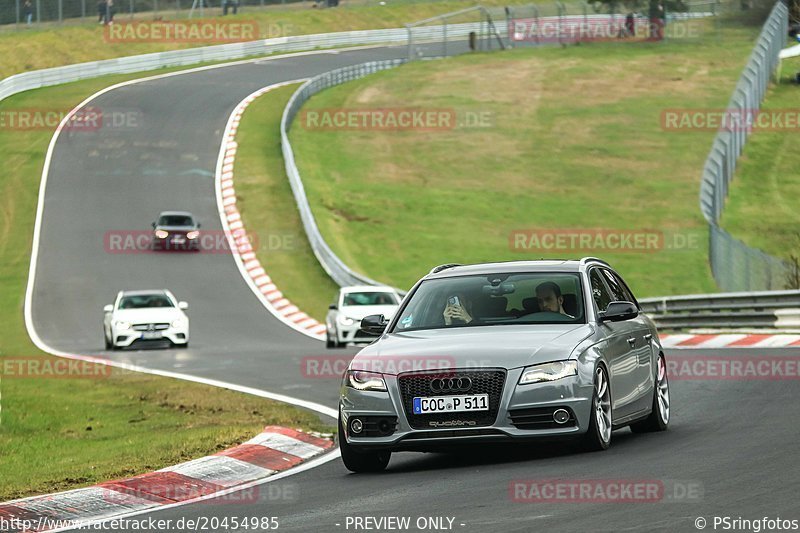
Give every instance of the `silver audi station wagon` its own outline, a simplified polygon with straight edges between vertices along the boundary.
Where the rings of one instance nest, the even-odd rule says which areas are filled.
[[[447,264],[435,268],[413,287],[390,322],[381,315],[366,316],[360,327],[378,338],[356,355],[343,377],[339,406],[339,444],[344,465],[353,472],[380,471],[388,465],[392,451],[448,450],[458,444],[550,438],[573,438],[589,450],[603,450],[610,446],[612,430],[629,426],[636,432],[666,430],[669,420],[670,395],[663,351],[653,322],[640,312],[639,304],[622,277],[605,262],[595,258],[560,261],[527,261],[463,265]]]

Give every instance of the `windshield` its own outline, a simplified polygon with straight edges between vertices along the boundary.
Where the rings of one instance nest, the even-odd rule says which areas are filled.
[[[512,274],[503,273],[488,275],[455,277],[423,281],[416,290],[396,322],[392,332],[402,332],[425,329],[495,325],[536,324],[575,324],[585,322],[582,290],[579,276],[574,273],[535,273]]]
[[[161,226],[192,226],[194,225],[192,217],[184,215],[164,215],[159,218],[158,225]]]
[[[125,296],[120,300],[119,309],[130,309],[151,308],[155,307],[160,308],[165,308],[174,307],[174,305],[166,295],[157,293],[155,294],[148,294]]]
[[[396,305],[398,302],[394,294],[390,292],[353,292],[344,294],[342,305],[347,306],[385,305]]]

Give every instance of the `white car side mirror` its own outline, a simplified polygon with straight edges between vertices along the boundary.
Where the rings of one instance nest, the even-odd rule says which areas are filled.
[[[109,304],[104,306],[103,311],[106,313],[111,313],[113,310],[113,305]]]
[[[188,303],[184,301],[180,301],[178,304],[179,309],[183,310],[187,310],[188,308]]]

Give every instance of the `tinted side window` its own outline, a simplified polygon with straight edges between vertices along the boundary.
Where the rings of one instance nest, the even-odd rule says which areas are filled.
[[[599,269],[594,269],[590,271],[589,276],[593,298],[599,311],[604,311],[612,300],[611,296],[608,291],[608,290],[603,282]]]
[[[602,272],[609,287],[611,291],[611,294],[613,301],[630,301],[627,293],[623,290],[621,286],[611,272],[605,269],[602,269]]]
[[[638,307],[638,302],[624,281],[619,274],[615,272],[611,272],[611,274],[618,283],[618,284],[626,298],[626,300],[635,303]]]

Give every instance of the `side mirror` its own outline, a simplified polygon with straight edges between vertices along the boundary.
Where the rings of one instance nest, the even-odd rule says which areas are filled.
[[[156,227],[156,222],[151,222],[153,223],[151,225],[154,230]]]
[[[337,304],[333,303],[328,306],[329,311],[330,310],[337,310],[338,308]]]
[[[370,315],[365,317],[361,320],[360,327],[362,331],[371,335],[378,336],[382,334],[388,325],[388,322],[382,313],[375,315]]]
[[[103,308],[104,313],[111,313],[113,310],[113,305],[111,304],[107,304],[109,305],[105,305]]]
[[[631,302],[623,301],[613,301],[607,306],[606,310],[599,313],[599,321],[612,321],[612,322],[629,320],[637,317],[639,313],[636,305]]]
[[[179,309],[183,310],[187,310],[188,308],[189,307],[187,302],[183,301],[179,301],[178,304]]]
[[[197,228],[200,228],[201,227],[201,223],[198,222],[196,225]]]

